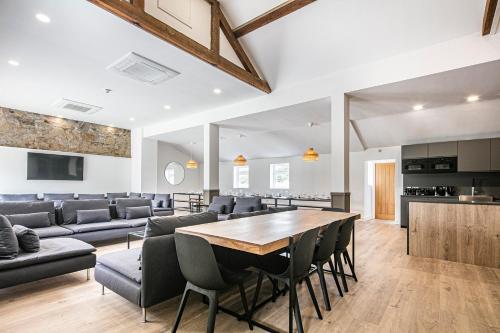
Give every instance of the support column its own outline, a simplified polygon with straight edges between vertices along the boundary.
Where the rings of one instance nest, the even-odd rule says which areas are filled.
[[[331,203],[333,208],[341,208],[350,211],[349,173],[349,142],[350,126],[349,103],[349,97],[342,92],[331,97],[331,187]]]
[[[204,160],[203,187],[204,203],[209,204],[214,196],[219,196],[219,129],[218,125],[212,124],[204,124]]]
[[[156,193],[157,187],[157,180],[158,172],[157,168],[158,144],[156,140],[145,139],[143,136],[143,129],[141,128],[131,130],[131,182],[129,191],[142,193],[145,192]]]

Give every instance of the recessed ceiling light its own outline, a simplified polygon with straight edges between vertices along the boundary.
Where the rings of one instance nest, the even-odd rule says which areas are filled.
[[[135,121],[135,118],[132,117],[128,119],[131,121]]]
[[[419,104],[418,105],[414,105],[413,108],[413,110],[418,111],[423,109],[424,108],[423,105]]]
[[[10,66],[14,66],[16,67],[20,65],[18,61],[14,60],[8,60],[8,64],[12,65]]]
[[[109,127],[114,127],[116,125],[112,124],[109,124]]]
[[[479,96],[477,95],[471,95],[467,97],[467,101],[470,102],[474,102],[479,100]]]
[[[50,23],[51,21],[50,17],[42,13],[38,13],[37,12],[36,17],[40,22],[45,23]]]
[[[62,115],[58,115],[55,117],[59,118],[63,118],[63,116]]]
[[[214,88],[216,89],[213,89],[213,93],[216,94],[221,94],[222,92],[222,90],[218,88]]]
[[[167,110],[170,110],[171,108],[171,106],[169,105],[164,105],[163,108]]]

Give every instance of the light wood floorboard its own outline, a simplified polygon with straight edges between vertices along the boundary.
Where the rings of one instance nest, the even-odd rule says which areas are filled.
[[[300,298],[304,327],[311,332],[500,332],[500,270],[433,259],[411,257],[406,255],[406,231],[397,225],[376,220],[356,222],[356,264],[359,283],[348,280],[350,290],[343,299],[338,296],[332,278],[327,275],[332,311],[325,311],[317,275],[312,278],[316,294],[324,316],[322,321],[317,319],[305,285],[300,287]],[[86,275],[83,271],[11,288],[0,290],[0,332],[100,332],[169,332],[172,327],[179,300],[175,298],[148,309],[148,323],[141,323],[141,309],[110,291],[102,297],[100,286],[92,279],[86,282]],[[200,297],[194,295],[188,303],[178,332],[202,332],[206,330],[207,306],[200,302]],[[270,303],[256,313],[256,319],[270,324],[285,331],[287,327],[287,297],[280,297],[276,303]],[[249,332],[247,325],[223,313],[218,314],[216,324],[216,332]],[[235,290],[222,297],[224,307],[240,310],[239,298]],[[125,243],[98,246],[98,255],[127,248]],[[250,300],[253,296],[253,286],[248,282],[247,296]],[[270,289],[266,281],[264,293],[268,293]],[[142,244],[138,241],[131,245],[137,247]],[[257,327],[254,332],[262,332]]]

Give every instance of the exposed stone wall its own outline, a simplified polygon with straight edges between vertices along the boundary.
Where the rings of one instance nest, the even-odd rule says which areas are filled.
[[[86,122],[65,119],[34,113],[21,111],[0,107],[0,146],[16,147],[88,154],[127,157],[131,156],[131,145],[130,130],[109,127]]]

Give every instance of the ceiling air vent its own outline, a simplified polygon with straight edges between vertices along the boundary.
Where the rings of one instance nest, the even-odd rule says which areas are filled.
[[[58,101],[57,101],[54,106],[62,110],[77,112],[88,114],[93,114],[101,110],[102,108],[100,107],[84,103],[74,101],[67,99],[62,99]]]
[[[144,57],[133,52],[131,52],[126,55],[107,67],[107,69],[119,74],[135,80],[153,85],[155,85],[179,75],[180,73]]]

